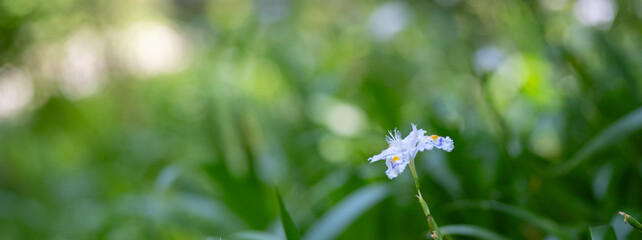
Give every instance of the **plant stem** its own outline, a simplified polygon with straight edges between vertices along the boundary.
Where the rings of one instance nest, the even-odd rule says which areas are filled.
[[[642,224],[636,220],[636,219],[625,213],[621,211],[617,212],[624,217],[624,222],[627,223],[628,223],[634,228],[641,232],[642,232]]]
[[[428,223],[430,235],[431,235],[433,239],[439,240],[443,240],[443,237],[436,222],[432,216],[428,207],[420,191],[420,187],[415,167],[414,160],[415,159],[412,159],[409,164],[410,165],[410,169],[414,178],[417,192],[417,197],[422,207],[424,214],[426,217]]]

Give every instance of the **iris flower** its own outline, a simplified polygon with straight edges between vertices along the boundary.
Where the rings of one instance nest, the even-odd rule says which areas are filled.
[[[389,130],[389,136],[386,136],[386,140],[389,144],[389,147],[381,152],[381,153],[369,158],[370,163],[385,159],[387,167],[386,174],[390,180],[396,177],[403,172],[406,167],[415,157],[418,151],[431,150],[435,148],[449,152],[454,149],[454,141],[449,137],[443,137],[435,135],[425,136],[426,131],[422,129],[417,129],[416,124],[412,124],[412,130],[403,140],[401,133],[396,129],[391,132]]]

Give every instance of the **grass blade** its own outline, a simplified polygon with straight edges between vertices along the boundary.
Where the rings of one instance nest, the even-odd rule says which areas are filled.
[[[590,232],[591,240],[617,240],[615,233],[612,226],[608,225],[603,225],[605,226],[590,227]]]
[[[283,202],[279,192],[277,189],[276,193],[278,201],[280,214],[283,227],[287,240],[299,240],[301,239],[300,234],[297,229],[296,226],[293,221],[286,209]]]
[[[454,208],[462,209],[471,208],[490,209],[508,214],[523,220],[544,231],[548,233],[556,236],[562,239],[570,239],[570,236],[558,225],[554,222],[550,220],[534,214],[526,210],[517,207],[502,203],[494,201],[458,201],[453,204]]]
[[[466,225],[463,224],[459,225],[451,225],[440,227],[441,232],[445,235],[458,235],[477,238],[479,239],[496,240],[507,240],[509,239],[485,228],[473,225]]]
[[[273,234],[268,232],[252,231],[242,231],[244,232],[239,232],[232,234],[226,238],[224,239],[229,240],[277,240],[281,239],[281,238]],[[219,240],[222,238],[220,238],[211,237],[206,240]]]
[[[318,221],[310,227],[310,229],[304,237],[307,240],[315,240],[336,239],[339,234],[341,233],[358,217],[373,206],[385,198],[390,193],[387,185],[382,184],[366,186],[352,193],[344,199],[327,213]]]
[[[593,138],[576,153],[571,159],[571,160],[561,165],[557,170],[557,174],[565,174],[574,168],[587,158],[606,147],[617,142],[621,139],[623,139],[628,135],[642,128],[642,107],[641,107],[628,114],[609,126],[602,132]]]

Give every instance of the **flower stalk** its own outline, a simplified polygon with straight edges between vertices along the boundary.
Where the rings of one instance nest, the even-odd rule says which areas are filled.
[[[436,222],[432,216],[430,212],[429,208],[424,199],[420,191],[420,187],[417,174],[415,168],[414,159],[412,159],[409,164],[411,172],[414,178],[417,192],[416,196],[418,199],[422,208],[428,224],[430,234],[432,238],[438,240],[442,240],[443,238]]]
[[[624,221],[625,223],[629,223],[632,227],[642,232],[642,224],[636,220],[636,219],[625,213],[621,211],[617,212],[624,217]]]
[[[382,160],[384,160],[388,168],[385,172],[389,179],[393,179],[403,172],[408,164],[415,181],[415,185],[417,192],[416,196],[420,203],[427,221],[431,238],[438,240],[443,240],[443,237],[436,222],[432,216],[428,207],[421,193],[419,182],[415,166],[415,157],[418,152],[422,152],[426,150],[440,149],[450,153],[454,148],[454,141],[449,137],[443,137],[436,135],[430,135],[426,136],[426,131],[422,129],[418,129],[415,124],[411,124],[412,130],[404,139],[397,129],[393,131],[389,131],[389,136],[386,137],[389,147],[381,152],[381,153],[369,158],[370,163]]]

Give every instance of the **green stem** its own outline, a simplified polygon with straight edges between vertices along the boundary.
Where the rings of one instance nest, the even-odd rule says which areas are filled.
[[[642,232],[642,224],[639,222],[634,218],[627,214],[623,212],[619,211],[618,213],[624,217],[624,221],[625,223],[629,223],[633,228],[637,229],[637,230]]]
[[[420,191],[420,187],[415,167],[414,160],[415,159],[412,159],[409,164],[410,165],[410,169],[414,178],[417,192],[417,197],[422,207],[423,211],[428,223],[430,235],[434,238],[433,239],[439,240],[443,240],[443,237],[436,222],[432,216],[428,207]]]

